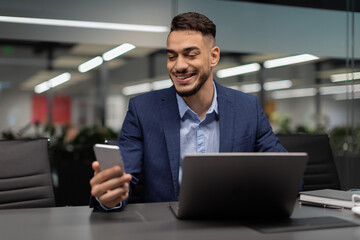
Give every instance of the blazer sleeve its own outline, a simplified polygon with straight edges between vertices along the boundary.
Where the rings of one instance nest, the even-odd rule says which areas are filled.
[[[256,99],[257,117],[257,127],[256,136],[255,151],[258,152],[286,152],[286,150],[281,144],[278,139],[273,132],[270,124],[258,101],[257,97]]]
[[[125,172],[132,175],[132,179],[130,183],[130,191],[129,196],[131,196],[135,187],[139,180],[139,176],[142,170],[144,153],[144,140],[143,131],[141,123],[139,119],[138,111],[142,111],[138,108],[135,99],[130,99],[129,104],[128,111],[124,120],[122,128],[118,142],[119,147],[120,147],[124,163]]]
[[[120,147],[124,163],[125,171],[130,174],[135,173],[139,173],[141,170],[144,148],[144,140],[142,127],[137,112],[138,110],[135,103],[133,99],[130,99],[129,104],[129,108],[123,123],[122,129],[118,140],[118,144]]]

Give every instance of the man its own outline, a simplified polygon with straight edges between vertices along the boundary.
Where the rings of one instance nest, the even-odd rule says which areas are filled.
[[[151,92],[131,99],[118,143],[121,149],[127,174],[117,178],[112,177],[121,171],[118,166],[103,171],[99,171],[98,162],[93,162],[94,176],[90,182],[92,188],[91,193],[97,200],[92,201],[92,207],[101,210],[110,210],[122,208],[126,204],[129,194],[138,181],[137,176],[143,171],[144,179],[142,202],[177,201],[181,176],[181,164],[184,154],[198,152],[281,152],[285,150],[274,135],[256,97],[224,87],[214,82],[213,77],[213,69],[217,64],[220,58],[220,49],[215,44],[216,27],[213,22],[203,15],[191,12],[175,16],[172,22],[170,33],[167,40],[167,68],[174,86],[168,89]]]

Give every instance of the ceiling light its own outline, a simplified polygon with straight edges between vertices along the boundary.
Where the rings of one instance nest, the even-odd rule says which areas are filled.
[[[319,57],[309,54],[303,54],[299,55],[281,58],[270,60],[264,61],[264,67],[267,68],[273,68],[288,65],[314,60],[319,59]]]
[[[102,56],[104,61],[109,61],[131,50],[135,48],[135,46],[131,44],[125,43],[109,51],[104,53]]]
[[[355,84],[357,85],[346,85],[334,86],[324,87],[320,87],[320,94],[323,95],[340,94],[355,92],[360,92],[360,84]]]
[[[79,72],[84,73],[102,64],[103,62],[103,61],[102,57],[98,56],[80,65],[79,66],[78,68]]]
[[[265,82],[264,85],[264,90],[270,91],[273,90],[283,89],[290,88],[292,85],[292,81],[290,80],[281,80],[279,81]]]
[[[51,79],[47,81],[42,83],[35,86],[34,91],[39,94],[40,93],[44,92],[61,84],[70,80],[71,78],[71,74],[67,72],[66,72]]]
[[[152,90],[152,88],[151,83],[142,83],[144,84],[139,84],[125,87],[123,88],[122,93],[126,96],[142,93],[148,92]]]
[[[259,92],[261,89],[261,85],[258,83],[254,83],[256,84],[246,84],[241,86],[240,89],[242,91],[246,93],[250,93]]]
[[[286,90],[276,91],[272,92],[272,98],[275,99],[282,99],[293,98],[304,97],[315,96],[317,92],[316,88],[305,88],[303,89],[296,89]]]
[[[168,79],[166,80],[162,80],[153,82],[151,85],[152,85],[152,89],[155,90],[163,89],[171,87],[173,84],[171,80],[172,79]]]
[[[331,82],[338,82],[342,81],[351,80],[360,79],[360,72],[355,72],[351,73],[337,74],[331,75],[330,79],[331,77]]]
[[[49,87],[47,82],[44,82],[35,86],[34,91],[39,94],[46,91],[50,89],[50,87]]]
[[[172,86],[173,84],[170,78],[165,80],[163,80],[155,81],[151,83],[146,83],[128,86],[123,88],[122,92],[125,96],[134,95],[136,94],[148,92],[154,90],[158,90],[168,88]]]
[[[239,86],[235,85],[231,86],[227,86],[230,88],[236,90],[241,90]]]
[[[254,63],[250,64],[234,67],[220,70],[216,72],[217,77],[222,78],[230,77],[232,76],[244,74],[258,71],[260,69],[260,65],[257,63]]]
[[[156,32],[154,33],[168,32],[168,27],[164,26],[147,25],[129,24],[116,23],[102,22],[89,21],[67,20],[56,19],[36,18],[20,17],[4,16],[0,16],[0,22],[16,23],[29,24],[41,25],[54,26],[68,27],[87,28],[97,29],[116,30],[132,31],[147,32]]]

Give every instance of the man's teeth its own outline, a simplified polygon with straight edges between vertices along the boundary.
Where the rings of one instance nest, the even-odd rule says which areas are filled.
[[[188,76],[183,77],[177,76],[177,78],[183,80],[191,77],[193,75],[190,75]]]

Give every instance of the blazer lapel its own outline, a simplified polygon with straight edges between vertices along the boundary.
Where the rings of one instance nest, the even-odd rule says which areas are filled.
[[[216,83],[216,87],[218,95],[218,107],[219,113],[220,135],[220,147],[219,152],[232,152],[233,148],[233,142],[234,134],[233,136],[234,122],[234,115],[235,117],[234,108],[234,101],[231,100],[232,96],[231,92],[227,90],[227,89]]]
[[[179,179],[180,150],[180,118],[178,110],[178,106],[175,93],[174,86],[164,93],[166,93],[161,98],[161,117],[162,123],[164,127],[164,131],[167,148],[172,176],[175,198],[177,195],[179,188],[178,177]]]

